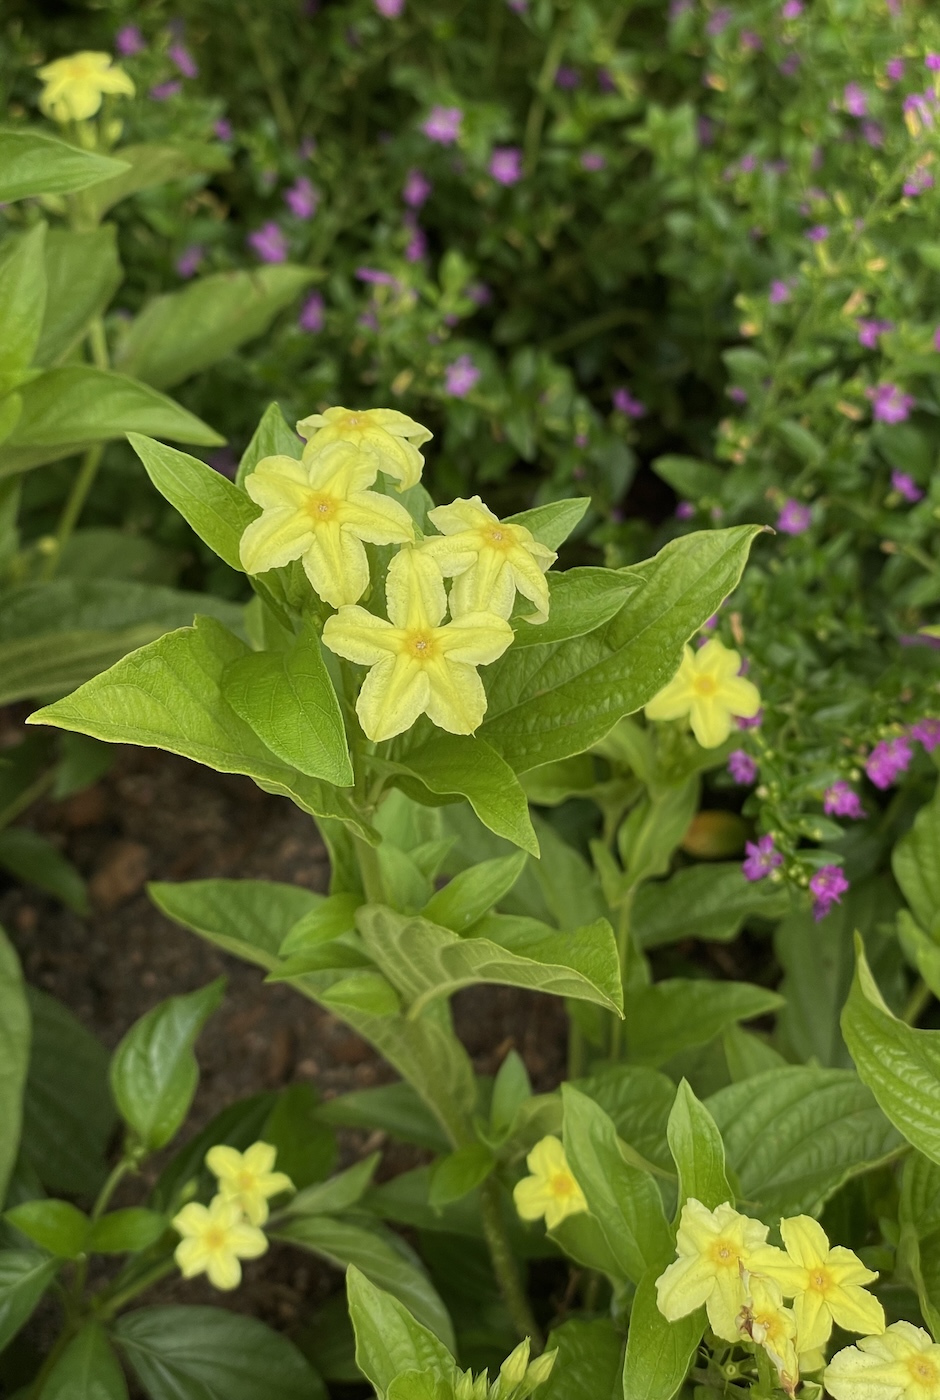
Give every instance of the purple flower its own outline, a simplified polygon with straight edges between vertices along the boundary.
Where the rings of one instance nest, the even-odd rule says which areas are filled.
[[[293,214],[300,219],[309,219],[315,214],[319,201],[319,193],[307,176],[301,176],[284,193],[284,199]]]
[[[219,118],[214,124],[213,130],[217,138],[221,141],[230,142],[233,138],[233,129],[229,121],[223,118]]]
[[[905,393],[896,385],[888,382],[866,389],[866,395],[873,403],[873,417],[877,421],[893,424],[906,421],[915,402],[913,396]]]
[[[495,147],[492,153],[488,168],[489,173],[496,182],[504,186],[512,186],[522,178],[521,149],[514,147]]]
[[[274,221],[268,221],[257,230],[248,235],[247,242],[261,261],[267,263],[281,263],[287,260],[288,250],[284,233]]]
[[[763,708],[760,708],[756,715],[750,718],[737,717],[735,720],[736,727],[741,730],[750,730],[759,728],[762,723],[764,715]]]
[[[904,115],[911,118],[916,133],[918,120],[931,129],[935,121],[935,110],[936,100],[933,94],[928,92],[923,94],[912,94],[905,98],[903,104]]]
[[[575,68],[567,65],[560,65],[556,72],[555,79],[555,85],[560,88],[566,90],[570,90],[576,88],[580,85],[580,76]]]
[[[775,849],[773,837],[769,834],[760,837],[756,843],[746,842],[746,858],[742,865],[742,872],[747,880],[754,881],[764,878],[783,863],[783,856]]]
[[[298,326],[303,330],[310,333],[317,333],[323,329],[325,308],[323,297],[319,292],[313,292],[304,303],[298,318]]]
[[[177,40],[168,47],[168,55],[181,74],[187,78],[195,78],[199,71],[198,66],[189,51],[181,41]]]
[[[792,536],[800,535],[810,526],[812,517],[810,508],[792,499],[786,500],[779,513],[776,524],[778,530]]]
[[[889,788],[908,767],[912,759],[913,753],[909,740],[904,735],[896,738],[882,741],[875,746],[865,763],[865,769],[869,778],[875,786],[882,790]]]
[[[675,22],[685,14],[690,12],[693,9],[692,0],[670,0],[668,15],[670,22]]]
[[[935,72],[940,71],[940,53],[928,52],[925,58],[925,64],[928,70]]]
[[[781,16],[786,20],[790,20],[798,18],[804,9],[801,0],[786,0],[781,9]]]
[[[742,386],[731,386],[726,389],[727,396],[734,402],[742,405],[748,402],[748,393]]]
[[[429,197],[433,188],[431,183],[420,170],[414,168],[409,171],[404,184],[402,194],[403,202],[411,208],[420,209]]]
[[[891,472],[891,487],[908,502],[912,504],[922,499],[924,493],[918,487],[910,475],[902,471],[896,469]]]
[[[792,52],[783,59],[778,66],[779,71],[785,76],[790,77],[794,76],[799,69],[801,61],[800,55],[796,52]]]
[[[617,85],[608,69],[601,67],[597,69],[596,78],[598,87],[602,92],[613,93],[617,92]]]
[[[646,405],[632,395],[628,388],[621,386],[612,391],[612,402],[615,409],[634,419],[638,419],[644,417],[646,413]]]
[[[829,230],[827,226],[823,225],[816,225],[806,231],[806,236],[811,242],[818,243],[825,241],[829,235]]]
[[[886,65],[886,71],[888,78],[894,81],[899,81],[904,77],[905,61],[902,57],[896,57],[889,60]]]
[[[377,285],[394,287],[398,285],[397,280],[392,274],[384,270],[376,269],[362,266],[356,269],[355,275],[357,279],[371,285]]]
[[[141,30],[138,26],[132,24],[121,27],[115,38],[115,49],[123,57],[130,57],[142,51],[146,46]]]
[[[687,520],[693,518],[696,513],[696,508],[693,503],[686,501],[680,501],[677,505],[675,511],[675,518],[682,520]]]
[[[841,896],[849,889],[849,883],[838,865],[829,864],[821,867],[810,879],[809,888],[814,896],[813,915],[817,922],[829,913],[833,905],[841,902]]]
[[[165,101],[180,94],[182,90],[182,83],[178,80],[171,80],[157,84],[150,88],[149,95],[152,100],[159,101]]]
[[[862,134],[866,142],[873,148],[881,148],[884,144],[884,134],[883,129],[877,121],[867,120],[862,123]]]
[[[604,155],[598,152],[592,152],[586,151],[581,153],[579,160],[582,169],[592,172],[596,172],[604,169],[607,163]]]
[[[705,27],[706,32],[709,36],[716,37],[724,31],[733,18],[733,13],[730,7],[724,6],[718,8],[708,20]]]
[[[867,115],[867,98],[864,90],[858,83],[850,82],[845,86],[843,94],[843,101],[846,111],[852,116],[858,118]]]
[[[925,166],[919,165],[908,175],[903,184],[903,194],[909,197],[916,197],[934,185],[934,177]]]
[[[404,0],[374,0],[375,8],[379,15],[387,19],[396,19],[400,17],[404,8]]]
[[[405,249],[405,259],[412,263],[420,262],[427,254],[427,239],[423,229],[419,225],[414,215],[406,215],[404,222],[405,227],[409,230],[410,237]]]
[[[729,756],[727,767],[730,775],[735,782],[742,785],[749,785],[753,783],[757,775],[757,765],[752,756],[742,749],[734,750]]]
[[[792,295],[790,286],[787,281],[780,279],[774,279],[770,285],[769,299],[771,304],[776,305],[785,303],[791,300]]]
[[[915,722],[910,728],[910,733],[913,738],[919,741],[928,752],[933,752],[940,743],[940,720],[932,718],[925,718]]]
[[[752,52],[761,50],[763,46],[763,42],[760,36],[755,32],[748,30],[743,30],[740,36],[740,41],[743,48]]]
[[[894,324],[891,320],[875,319],[859,319],[858,324],[858,340],[861,345],[870,349],[877,348],[879,337],[884,333],[894,329]]]
[[[195,275],[204,258],[204,249],[198,245],[191,245],[182,252],[176,261],[175,266],[177,273],[181,278],[188,279]]]
[[[462,108],[454,107],[446,107],[439,105],[434,105],[421,129],[429,139],[443,145],[453,144],[459,138],[463,116]]]
[[[742,173],[752,173],[757,167],[757,157],[752,153],[748,153],[741,158],[738,168]]]
[[[475,364],[469,354],[462,354],[445,369],[445,384],[446,392],[455,397],[462,398],[473,389],[481,376],[481,371]]]
[[[856,819],[863,819],[866,814],[862,807],[859,796],[846,780],[838,780],[825,791],[823,801],[823,809],[826,814]]]
[[[526,12],[528,5],[528,0],[507,0],[508,7],[515,13],[520,15]]]

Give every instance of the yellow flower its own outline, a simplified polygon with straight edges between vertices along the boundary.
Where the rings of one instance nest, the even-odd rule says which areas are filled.
[[[268,1199],[284,1192],[293,1190],[293,1183],[285,1173],[272,1171],[276,1158],[276,1147],[259,1140],[242,1153],[227,1145],[215,1145],[206,1155],[206,1164],[218,1180],[221,1197],[237,1205],[252,1226],[262,1226],[269,1215]]]
[[[319,596],[334,608],[359,601],[370,582],[368,559],[362,541],[378,544],[402,543],[414,539],[413,522],[403,506],[370,489],[378,470],[374,459],[346,443],[335,443],[321,452],[308,455],[300,462],[286,455],[263,458],[244,482],[248,495],[264,510],[261,516],[247,527],[241,539],[240,558],[247,573],[256,575],[301,557],[309,581]]]
[[[268,1247],[268,1240],[261,1230],[245,1221],[238,1204],[217,1194],[207,1207],[195,1202],[188,1203],[172,1221],[173,1228],[183,1237],[174,1254],[176,1262],[185,1278],[191,1278],[205,1271],[212,1286],[222,1290],[231,1290],[238,1286],[241,1279],[240,1259],[252,1259],[264,1254]]]
[[[484,609],[508,619],[512,611],[517,590],[533,603],[538,611],[527,620],[534,623],[546,622],[549,609],[549,593],[545,573],[558,557],[554,551],[536,541],[529,530],[523,526],[500,522],[477,495],[467,500],[458,499],[449,505],[437,507],[428,512],[429,518],[442,534],[425,540],[423,547],[438,560],[445,577],[457,576],[450,595],[450,609],[454,617]]]
[[[419,448],[432,437],[431,432],[403,413],[391,409],[350,410],[340,407],[332,407],[319,414],[310,415],[297,423],[297,432],[308,441],[304,456],[311,452],[318,452],[330,444],[342,441],[351,444],[371,459],[377,468],[398,481],[400,492],[418,483],[425,462]]]
[[[823,1378],[827,1392],[837,1400],[936,1400],[940,1395],[940,1348],[925,1331],[904,1320],[891,1325],[881,1335],[863,1338],[857,1345],[843,1349],[835,1355],[826,1370]]]
[[[719,640],[712,639],[696,652],[686,645],[682,662],[676,675],[645,707],[646,717],[653,720],[673,720],[689,715],[692,731],[702,748],[717,748],[727,739],[732,727],[732,717],[753,718],[760,708],[760,696],[755,684],[738,675],[741,658],[736,651],[725,648]]]
[[[767,1226],[738,1213],[727,1202],[710,1211],[698,1200],[691,1198],[683,1206],[677,1236],[677,1260],[669,1266],[656,1282],[658,1308],[668,1320],[674,1321],[691,1313],[704,1304],[712,1330],[729,1343],[740,1340],[738,1319],[747,1301],[745,1282],[753,1253],[766,1243]]]
[[[552,1230],[568,1216],[588,1210],[587,1201],[570,1168],[561,1142],[556,1136],[546,1136],[537,1143],[527,1156],[527,1164],[532,1174],[519,1181],[514,1188],[513,1197],[517,1212],[523,1220],[534,1221],[544,1216],[547,1228]]]
[[[95,115],[101,107],[103,94],[108,93],[133,96],[135,92],[134,84],[124,71],[113,63],[110,55],[104,52],[82,51],[54,61],[39,69],[38,75],[45,85],[39,99],[40,108],[44,114],[61,123],[85,120]]]
[[[344,607],[324,624],[323,643],[340,656],[371,668],[361,688],[356,708],[364,733],[373,741],[383,741],[411,727],[423,712],[436,725],[454,734],[471,734],[480,724],[486,709],[486,695],[476,667],[495,661],[514,640],[508,622],[489,612],[472,613],[440,626],[446,610],[446,597],[441,572],[431,557],[414,549],[403,549],[391,562],[386,579],[387,621],[359,607]]]
[[[786,1296],[793,1296],[801,1351],[812,1351],[825,1346],[834,1322],[845,1330],[866,1333],[882,1332],[886,1326],[882,1305],[861,1285],[875,1281],[877,1274],[866,1268],[852,1251],[840,1246],[830,1248],[829,1240],[819,1223],[807,1215],[781,1220],[780,1228],[786,1254],[776,1250],[758,1251],[751,1267],[778,1282]]]
[[[800,1366],[796,1348],[797,1324],[792,1310],[784,1306],[780,1287],[771,1281],[751,1275],[748,1284],[748,1298],[738,1318],[740,1332],[764,1349],[776,1368],[782,1387],[787,1394],[792,1396],[799,1380]]]

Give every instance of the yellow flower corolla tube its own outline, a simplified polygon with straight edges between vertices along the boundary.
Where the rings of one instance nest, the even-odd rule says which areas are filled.
[[[227,1145],[219,1144],[210,1149],[206,1156],[206,1164],[217,1178],[222,1198],[235,1204],[253,1226],[259,1227],[265,1223],[269,1214],[268,1199],[295,1188],[286,1173],[273,1171],[276,1158],[276,1147],[259,1140],[242,1153]]]
[[[240,559],[247,573],[258,574],[300,558],[308,578],[317,594],[333,607],[356,603],[369,586],[369,567],[363,541],[375,544],[403,543],[413,539],[414,526],[403,505],[367,488],[375,482],[378,470],[375,459],[340,441],[300,461],[280,455],[262,459],[244,483],[248,494],[264,513],[247,527],[240,542]]]
[[[797,1325],[793,1311],[784,1306],[780,1287],[771,1281],[751,1275],[748,1284],[748,1296],[738,1320],[741,1333],[764,1349],[777,1370],[781,1386],[788,1395],[793,1396],[799,1379],[799,1360],[796,1347]]]
[[[828,1365],[823,1378],[827,1393],[837,1400],[936,1400],[940,1395],[940,1345],[934,1343],[927,1332],[904,1320],[891,1325],[880,1335],[863,1338],[858,1344],[839,1351]]]
[[[740,657],[736,651],[726,648],[718,639],[712,639],[697,651],[685,646],[683,659],[675,676],[645,707],[646,717],[653,720],[675,720],[688,715],[694,736],[703,748],[719,747],[731,733],[733,717],[753,718],[761,707],[760,695],[755,685],[739,675]]]
[[[424,460],[419,448],[433,437],[430,431],[403,413],[389,409],[349,410],[341,407],[332,407],[319,414],[310,415],[296,423],[297,432],[307,441],[304,457],[320,451],[332,443],[343,442],[353,445],[372,460],[377,468],[397,480],[399,490],[405,490],[420,481]]]
[[[324,624],[323,643],[340,656],[370,668],[355,706],[366,736],[379,742],[409,729],[423,712],[440,728],[456,734],[472,734],[482,721],[486,708],[486,695],[476,667],[494,662],[514,640],[508,622],[490,612],[470,613],[441,626],[447,605],[442,573],[432,558],[415,549],[404,549],[391,562],[385,582],[389,622],[359,607],[343,607]]]
[[[262,1231],[246,1221],[237,1203],[217,1194],[207,1207],[196,1202],[187,1203],[172,1221],[172,1226],[182,1237],[173,1256],[184,1277],[191,1278],[205,1271],[211,1284],[218,1289],[227,1291],[237,1287],[241,1279],[240,1259],[252,1259],[264,1254],[268,1247],[268,1240]]]
[[[527,1164],[531,1174],[517,1182],[513,1192],[514,1205],[522,1220],[533,1221],[544,1217],[548,1229],[553,1229],[569,1216],[588,1210],[587,1201],[570,1168],[561,1142],[556,1136],[546,1136],[537,1143],[527,1156]]]
[[[477,496],[430,509],[428,517],[442,534],[424,540],[423,547],[438,561],[445,577],[455,577],[450,596],[451,611],[455,617],[484,609],[509,619],[517,590],[535,605],[537,612],[526,620],[535,623],[546,622],[549,610],[549,593],[545,573],[557,558],[556,553],[536,540],[525,526],[501,522]]]
[[[103,94],[120,94],[133,97],[135,90],[133,82],[123,70],[112,62],[111,54],[102,52],[82,51],[51,62],[38,70],[38,76],[45,83],[39,98],[40,108],[45,115],[60,123],[86,120],[95,115],[101,107]]]
[[[711,1212],[698,1200],[691,1198],[683,1206],[677,1236],[677,1260],[669,1266],[656,1282],[658,1308],[669,1321],[676,1321],[705,1304],[711,1328],[719,1336],[730,1343],[741,1339],[738,1321],[748,1297],[745,1282],[754,1252],[766,1243],[768,1227],[739,1213],[725,1202]]]
[[[812,1351],[825,1346],[834,1322],[845,1330],[863,1333],[879,1333],[885,1328],[884,1310],[877,1299],[862,1286],[875,1280],[878,1275],[866,1268],[852,1251],[842,1246],[831,1247],[824,1231],[817,1221],[807,1215],[781,1220],[780,1229],[786,1253],[776,1250],[758,1251],[752,1262],[753,1269],[777,1282],[785,1295],[794,1297],[794,1307],[801,1351]]]

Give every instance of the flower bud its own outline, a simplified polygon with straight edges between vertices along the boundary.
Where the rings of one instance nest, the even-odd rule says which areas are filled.
[[[507,1396],[525,1379],[530,1353],[530,1340],[527,1338],[520,1343],[503,1363],[500,1369],[500,1396]]]
[[[552,1372],[557,1356],[557,1348],[544,1353],[531,1362],[528,1368],[526,1379],[527,1385],[531,1385],[533,1389],[547,1381]]]

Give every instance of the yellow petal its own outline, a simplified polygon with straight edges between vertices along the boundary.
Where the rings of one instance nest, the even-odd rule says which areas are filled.
[[[538,619],[543,622],[548,618],[550,603],[549,589],[542,567],[527,550],[520,548],[510,552],[509,561],[516,589],[536,606]]]
[[[511,615],[515,598],[515,584],[512,571],[505,554],[486,549],[477,554],[471,567],[456,578],[451,590],[450,599],[451,614],[455,619],[465,614],[484,610],[506,619]]]
[[[131,79],[123,70],[116,66],[111,66],[98,77],[97,81],[100,91],[110,94],[118,94],[130,96],[135,95],[135,88]]]
[[[209,1223],[209,1213],[204,1205],[197,1202],[190,1202],[172,1219],[171,1224],[173,1229],[183,1236],[197,1237],[202,1233]]]
[[[477,495],[467,499],[459,498],[448,505],[435,507],[428,511],[428,517],[442,535],[451,535],[462,531],[482,529],[499,523],[498,517],[485,505],[480,497]]]
[[[376,492],[362,491],[350,494],[337,510],[337,517],[343,525],[353,529],[362,540],[379,545],[411,542],[414,538],[414,525],[411,517],[401,504]]]
[[[706,1301],[706,1309],[710,1325],[715,1333],[724,1340],[733,1342],[740,1339],[737,1323],[738,1318],[746,1299],[744,1288],[739,1272],[728,1268],[722,1268],[715,1272],[715,1285]]]
[[[229,1145],[219,1144],[212,1147],[206,1154],[205,1163],[211,1172],[222,1182],[237,1175],[243,1168],[243,1155]]]
[[[265,1234],[259,1229],[246,1222],[241,1222],[231,1227],[228,1232],[227,1239],[230,1249],[240,1258],[249,1259],[260,1257],[268,1250],[268,1240]]]
[[[295,1189],[291,1178],[283,1172],[270,1172],[263,1175],[259,1181],[259,1189],[269,1198]]]
[[[543,1218],[553,1198],[541,1177],[530,1176],[524,1178],[517,1183],[513,1191],[513,1199],[516,1210],[521,1219],[531,1222]]]
[[[343,497],[364,491],[375,483],[379,466],[373,457],[347,441],[335,441],[314,450],[310,444],[305,448],[303,464],[312,489]]]
[[[689,710],[690,725],[696,740],[704,748],[715,748],[723,744],[730,734],[732,725],[731,715],[727,707],[713,698],[696,695],[692,698]]]
[[[823,1380],[826,1391],[835,1400],[901,1400],[907,1391],[910,1375],[904,1362],[882,1360],[855,1346],[843,1349],[835,1355],[824,1373]]]
[[[242,1155],[242,1159],[245,1169],[259,1176],[270,1172],[276,1160],[277,1148],[271,1144],[259,1140],[249,1146]]]
[[[882,1305],[874,1296],[859,1285],[849,1284],[828,1289],[826,1295],[826,1302],[836,1324],[846,1331],[867,1334],[876,1334],[885,1331],[885,1315]]]
[[[760,708],[761,700],[757,687],[744,677],[736,676],[720,682],[719,698],[730,710],[732,714],[744,718],[753,718]]]
[[[675,676],[646,704],[644,712],[647,718],[656,721],[665,721],[679,719],[688,713],[694,694],[691,683],[692,674],[690,670],[691,651],[687,647],[681,664]]]
[[[718,680],[737,676],[740,669],[741,659],[737,651],[725,647],[719,639],[711,638],[694,654],[697,674],[713,674]]]
[[[695,1198],[690,1198],[683,1204],[677,1235],[677,1249],[681,1255],[695,1255],[707,1250],[720,1232],[721,1228],[716,1219],[716,1215]]]
[[[526,1160],[530,1171],[535,1175],[546,1177],[557,1171],[569,1169],[567,1158],[561,1140],[553,1135],[547,1135],[538,1141],[529,1153]]]
[[[369,587],[370,577],[368,559],[363,544],[352,531],[333,519],[317,526],[302,559],[305,573],[318,596],[335,608],[357,603]]]
[[[289,506],[296,510],[302,510],[309,500],[311,492],[308,473],[299,461],[284,455],[278,455],[262,459],[245,479],[245,489],[250,498],[265,510]]]
[[[360,665],[371,666],[397,654],[401,645],[400,632],[387,621],[358,606],[344,606],[326,621],[322,637],[324,644],[337,654]]]
[[[825,1346],[832,1331],[832,1317],[823,1294],[814,1290],[807,1290],[796,1294],[793,1304],[793,1309],[797,1324],[798,1346],[800,1350],[811,1351]]]
[[[754,1275],[772,1280],[778,1284],[786,1296],[791,1297],[805,1286],[806,1278],[806,1271],[801,1265],[794,1263],[787,1253],[777,1247],[765,1244],[749,1254],[748,1269]]]
[[[357,701],[356,710],[364,732],[372,742],[381,742],[409,729],[426,709],[431,697],[431,689],[427,671],[406,655],[400,654],[386,657],[371,669],[363,684]]]
[[[312,520],[288,507],[266,511],[246,528],[240,542],[239,555],[242,566],[248,574],[255,575],[284,565],[302,556],[313,540]]]
[[[486,612],[468,614],[455,619],[444,628],[435,632],[435,643],[445,655],[448,663],[455,662],[468,664],[474,666],[490,664],[501,656],[514,640],[513,630],[505,620],[495,615]]]
[[[241,1266],[235,1254],[228,1251],[216,1251],[208,1259],[205,1271],[211,1284],[221,1291],[230,1291],[236,1288],[241,1281],[242,1273]]]
[[[835,1246],[830,1250],[827,1261],[827,1267],[835,1282],[841,1285],[852,1284],[862,1285],[874,1282],[878,1277],[877,1272],[868,1269],[853,1251],[841,1246]]]
[[[552,1195],[551,1199],[545,1210],[545,1219],[547,1228],[552,1231],[565,1219],[575,1214],[584,1213],[587,1209],[587,1202],[579,1190],[571,1195],[563,1197]]]
[[[205,1270],[208,1261],[209,1255],[201,1239],[193,1238],[184,1238],[177,1246],[174,1252],[174,1259],[184,1278],[192,1278]]]
[[[424,668],[431,693],[424,707],[432,723],[448,732],[456,734],[472,734],[482,722],[486,709],[486,696],[482,681],[474,667],[447,658],[431,662]]]
[[[794,1262],[807,1269],[817,1268],[825,1264],[829,1255],[830,1245],[824,1230],[814,1218],[804,1215],[780,1220],[781,1237],[788,1253]]]
[[[709,1259],[697,1254],[679,1259],[669,1266],[656,1281],[657,1305],[662,1315],[670,1321],[675,1321],[691,1313],[704,1304],[715,1288],[715,1268]]]
[[[403,548],[391,561],[387,573],[385,587],[388,616],[398,628],[436,628],[443,618],[447,603],[445,588],[440,568],[432,556],[419,549]]]

